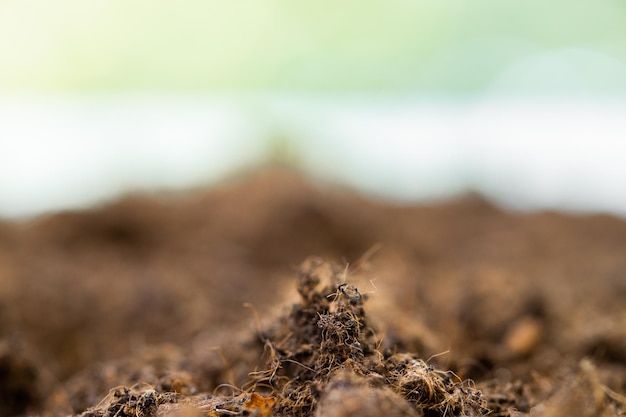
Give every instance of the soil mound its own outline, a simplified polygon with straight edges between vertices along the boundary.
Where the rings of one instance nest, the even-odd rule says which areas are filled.
[[[297,289],[301,299],[287,314],[281,317],[267,330],[260,329],[256,338],[239,342],[247,352],[258,350],[256,355],[242,355],[238,362],[243,365],[249,358],[262,357],[261,363],[248,373],[249,379],[243,386],[247,387],[244,393],[227,397],[206,395],[181,397],[180,392],[146,387],[142,390],[136,388],[120,387],[113,390],[99,405],[84,412],[81,417],[131,417],[135,416],[156,417],[159,412],[159,406],[182,401],[189,411],[195,409],[211,416],[253,415],[295,416],[300,417],[338,415],[447,416],[479,416],[488,414],[487,402],[471,381],[462,381],[453,371],[436,369],[413,354],[379,350],[383,340],[377,338],[375,330],[368,325],[364,305],[367,296],[346,281],[346,272],[317,258],[308,258],[298,272]]]

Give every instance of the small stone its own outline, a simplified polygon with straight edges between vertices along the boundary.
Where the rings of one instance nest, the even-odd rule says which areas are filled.
[[[504,339],[504,345],[510,355],[517,358],[522,358],[528,356],[537,346],[541,342],[543,330],[543,326],[540,320],[530,317],[523,317],[513,324],[507,333]]]

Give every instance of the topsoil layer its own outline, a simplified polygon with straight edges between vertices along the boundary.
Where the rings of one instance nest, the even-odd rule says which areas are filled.
[[[552,213],[513,214],[496,208],[476,196],[425,206],[400,206],[367,199],[344,190],[319,188],[288,172],[267,169],[207,191],[165,197],[133,196],[92,211],[56,214],[24,223],[0,223],[0,416],[154,417],[159,416],[482,416],[626,416],[626,221],[606,215],[581,216]]]

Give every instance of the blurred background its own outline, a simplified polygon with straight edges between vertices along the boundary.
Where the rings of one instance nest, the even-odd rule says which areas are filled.
[[[210,185],[239,172],[270,163],[286,164],[319,181],[355,188],[361,192],[398,201],[429,201],[475,191],[502,205],[516,209],[555,209],[626,214],[626,3],[616,0],[598,1],[479,0],[471,2],[387,0],[383,1],[305,2],[270,0],[261,2],[188,0],[184,2],[135,0],[82,1],[0,0],[0,218],[26,218],[53,210],[89,207],[133,191],[175,191]]]

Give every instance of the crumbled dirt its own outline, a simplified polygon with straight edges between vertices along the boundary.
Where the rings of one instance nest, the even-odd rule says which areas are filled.
[[[626,416],[626,221],[606,215],[587,216],[545,212],[524,214],[504,212],[476,196],[430,205],[399,206],[358,196],[348,191],[315,186],[287,171],[268,169],[230,181],[212,190],[165,196],[134,196],[88,211],[56,214],[22,223],[0,222],[0,416],[150,417],[155,416],[315,416]]]

